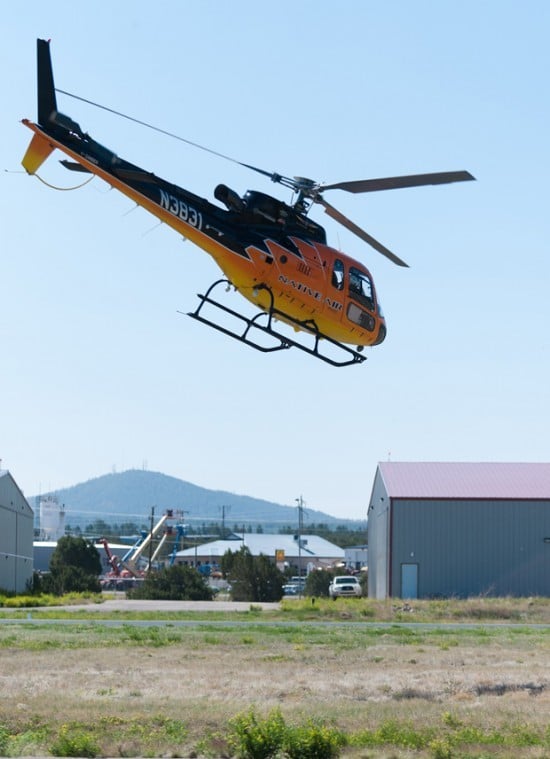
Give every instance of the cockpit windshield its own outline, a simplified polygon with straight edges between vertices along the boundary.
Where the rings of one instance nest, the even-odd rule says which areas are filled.
[[[349,272],[349,295],[355,300],[363,305],[371,311],[375,310],[374,301],[374,295],[372,282],[369,276],[365,273],[354,267],[350,267]]]

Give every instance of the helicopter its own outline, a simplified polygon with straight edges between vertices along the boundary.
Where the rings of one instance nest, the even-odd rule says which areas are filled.
[[[237,161],[241,165],[292,191],[291,204],[257,190],[249,190],[242,196],[222,183],[213,190],[219,206],[122,158],[84,132],[76,121],[58,111],[55,89],[49,40],[37,39],[37,124],[25,118],[21,122],[34,133],[21,165],[32,176],[56,148],[69,157],[60,161],[65,168],[99,177],[213,257],[223,275],[209,287],[190,316],[264,353],[297,348],[336,367],[360,364],[365,360],[364,347],[382,344],[386,336],[386,324],[371,273],[362,263],[328,245],[325,229],[307,215],[313,206],[320,205],[326,214],[398,266],[406,266],[405,262],[325,200],[324,193],[334,190],[361,193],[474,180],[467,170],[339,182],[328,184],[297,176],[289,177]],[[219,298],[220,289],[237,292],[256,307],[252,317]]]

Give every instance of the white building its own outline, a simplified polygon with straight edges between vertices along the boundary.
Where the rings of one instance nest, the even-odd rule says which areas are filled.
[[[368,544],[363,544],[361,545],[350,546],[345,548],[345,565],[351,569],[356,570],[365,569],[368,565]]]
[[[177,552],[175,559],[175,564],[188,564],[194,566],[205,564],[217,565],[227,551],[237,552],[245,545],[253,556],[266,555],[279,565],[285,565],[294,568],[302,574],[314,568],[329,568],[344,561],[345,553],[343,549],[320,537],[313,535],[302,535],[299,541],[297,536],[283,534],[251,533],[235,534],[233,539],[213,541]]]
[[[49,495],[38,498],[39,504],[39,539],[43,541],[56,541],[65,534],[65,505],[60,505],[56,497]]]
[[[33,511],[10,473],[6,470],[0,470],[0,589],[8,592],[23,593],[32,579],[33,571]]]

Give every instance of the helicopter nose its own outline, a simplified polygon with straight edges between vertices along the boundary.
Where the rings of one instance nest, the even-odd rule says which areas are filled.
[[[382,343],[386,337],[387,331],[385,324],[381,321],[380,325],[377,338],[373,345],[378,345]]]

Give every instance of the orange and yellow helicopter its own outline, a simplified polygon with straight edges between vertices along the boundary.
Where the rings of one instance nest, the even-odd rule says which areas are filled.
[[[250,190],[242,197],[222,183],[215,188],[214,196],[224,207],[214,204],[121,158],[83,132],[77,123],[57,110],[49,41],[37,40],[38,104],[38,123],[22,120],[35,133],[21,164],[32,175],[57,147],[72,160],[60,161],[67,169],[90,173],[99,177],[212,256],[224,274],[199,299],[199,307],[189,315],[261,351],[269,352],[296,347],[335,366],[352,365],[364,361],[363,347],[380,344],[386,336],[386,325],[371,274],[362,263],[327,245],[325,229],[307,216],[311,206],[319,203],[328,215],[396,264],[408,265],[326,201],[323,193],[336,189],[356,193],[465,181],[475,179],[467,170],[323,184],[303,177],[287,177],[236,161],[240,165],[259,173],[293,191],[293,202],[289,204],[262,192]],[[234,289],[260,310],[250,317],[214,298],[213,292],[220,285]],[[305,342],[280,330],[281,322],[308,336]],[[205,315],[205,307],[219,319]]]

